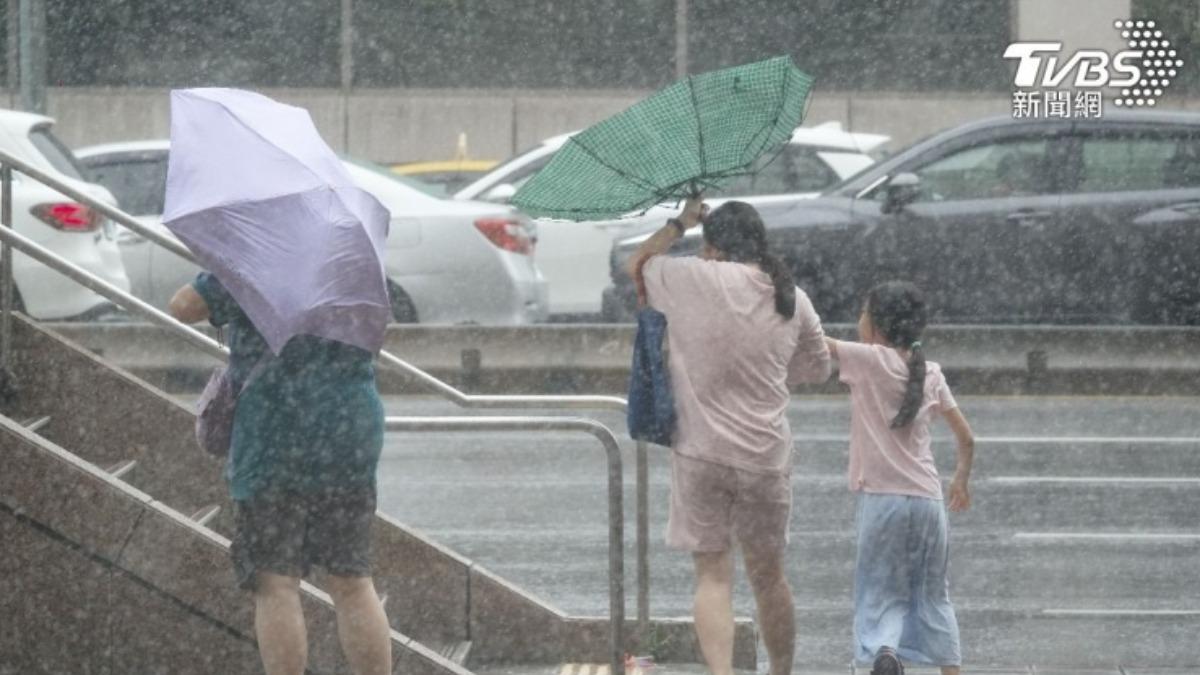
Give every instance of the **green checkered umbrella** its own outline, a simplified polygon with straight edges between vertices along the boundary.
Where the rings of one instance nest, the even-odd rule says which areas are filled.
[[[787,56],[685,78],[618,114],[571,137],[550,163],[518,190],[512,202],[531,216],[578,220],[614,218],[715,187],[734,176],[752,173],[775,156],[801,121],[813,78],[797,69]]]

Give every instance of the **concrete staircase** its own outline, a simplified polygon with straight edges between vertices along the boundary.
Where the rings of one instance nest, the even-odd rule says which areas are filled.
[[[236,588],[227,550],[232,528],[231,509],[217,463],[195,448],[192,412],[172,398],[41,326],[14,316],[14,368],[21,390],[0,418],[0,674],[36,672],[105,673],[259,673],[249,597]],[[608,625],[606,618],[570,617],[385,515],[379,515],[373,549],[376,580],[392,625],[396,673],[463,674],[475,667],[605,661]],[[310,673],[349,673],[337,643],[332,606],[318,579],[302,587],[310,638]],[[696,662],[700,657],[689,621],[655,621],[657,634],[671,636],[669,661]],[[754,628],[745,622],[738,629],[737,663],[742,669],[755,667]],[[629,647],[636,650],[636,636],[631,623]]]

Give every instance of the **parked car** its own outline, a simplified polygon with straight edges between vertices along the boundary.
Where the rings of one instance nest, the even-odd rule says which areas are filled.
[[[810,198],[873,163],[871,154],[889,140],[885,135],[844,132],[839,123],[832,122],[810,128],[798,128],[778,157],[755,175],[736,178],[718,194],[709,195],[715,205],[721,198],[738,198],[758,205]],[[574,222],[539,219],[539,264],[550,285],[549,296],[551,314],[559,317],[599,318],[602,311],[602,294],[609,281],[607,258],[615,239],[653,222],[662,222],[676,205],[655,206],[645,212],[610,221]],[[565,134],[547,140],[530,150],[510,160],[455,195],[459,199],[478,199],[506,203],[520,187],[550,161],[572,134]]]
[[[855,321],[866,289],[882,279],[904,278],[927,290],[935,323],[1200,324],[1200,115],[1188,113],[1106,112],[1102,118],[1066,120],[997,118],[967,124],[933,136],[860,173],[816,199],[761,209],[773,247],[782,255],[826,322]],[[633,285],[623,267],[631,254],[649,234],[649,229],[616,243],[610,261],[613,284],[606,292],[615,320],[629,320],[635,307]],[[702,243],[698,230],[675,245],[674,255],[695,254]]]
[[[535,225],[508,206],[439,199],[409,185],[386,169],[366,162],[342,160],[357,185],[377,197],[392,214],[385,261],[396,322],[518,324],[542,321],[546,315],[546,283],[534,263]],[[93,179],[111,188],[126,211],[161,233],[171,235],[161,223],[170,143],[166,139],[95,146],[78,150],[77,155]],[[194,276],[196,267],[127,230],[120,235],[121,252],[130,275],[134,294],[162,307],[176,289]]]
[[[15,231],[122,290],[129,290],[129,284],[115,240],[115,231],[110,221],[94,210],[36,181],[14,172],[12,218]],[[87,319],[113,313],[116,307],[102,296],[23,254],[14,252],[13,269],[16,306],[38,320]],[[0,110],[0,148],[74,188],[102,202],[115,205],[117,201],[107,189],[84,180],[80,168],[71,152],[53,133],[54,120],[48,117],[10,110]]]

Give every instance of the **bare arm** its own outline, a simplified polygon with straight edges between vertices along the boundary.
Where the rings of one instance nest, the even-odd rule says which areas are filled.
[[[640,285],[640,276],[641,268],[645,261],[651,257],[667,252],[675,241],[680,238],[681,234],[676,227],[667,223],[645,241],[641,245],[627,263],[626,272]],[[702,195],[688,199],[683,210],[678,218],[683,224],[685,229],[690,229],[700,223],[704,209]]]
[[[826,336],[825,341],[831,358],[835,360],[838,359],[838,345],[840,341]]]
[[[168,312],[179,321],[190,324],[206,320],[210,316],[209,308],[201,295],[189,284],[182,287],[174,294],[168,306]]]
[[[788,384],[809,383],[820,383],[828,379],[832,371],[830,350],[819,318],[806,297],[799,293],[797,299],[796,312],[801,315],[801,325],[797,344],[788,366]]]
[[[949,507],[951,511],[966,511],[970,506],[970,496],[968,484],[973,461],[975,439],[969,424],[959,408],[954,408],[942,413],[955,436],[957,444],[957,462],[955,474],[951,482],[949,493]]]

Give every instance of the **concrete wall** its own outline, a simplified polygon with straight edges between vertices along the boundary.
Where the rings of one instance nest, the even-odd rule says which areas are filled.
[[[504,159],[548,137],[584,127],[623,109],[649,93],[645,91],[463,90],[357,90],[346,99],[335,89],[263,89],[263,93],[284,102],[307,108],[327,142],[340,152],[381,162],[450,158],[460,132],[467,133],[469,153],[474,158]],[[1008,94],[840,92],[816,90],[806,120],[811,125],[835,119],[851,130],[885,133],[893,137],[892,148],[898,148],[935,131],[982,116],[1011,114]],[[108,142],[166,137],[169,132],[169,91],[154,89],[52,88],[48,95],[48,113],[58,120],[57,133],[72,147]]]
[[[1016,38],[1022,41],[1061,41],[1066,54],[1084,48],[1117,51],[1125,47],[1125,42],[1114,28],[1114,21],[1132,18],[1154,18],[1150,17],[1131,17],[1131,0],[1015,0]]]

